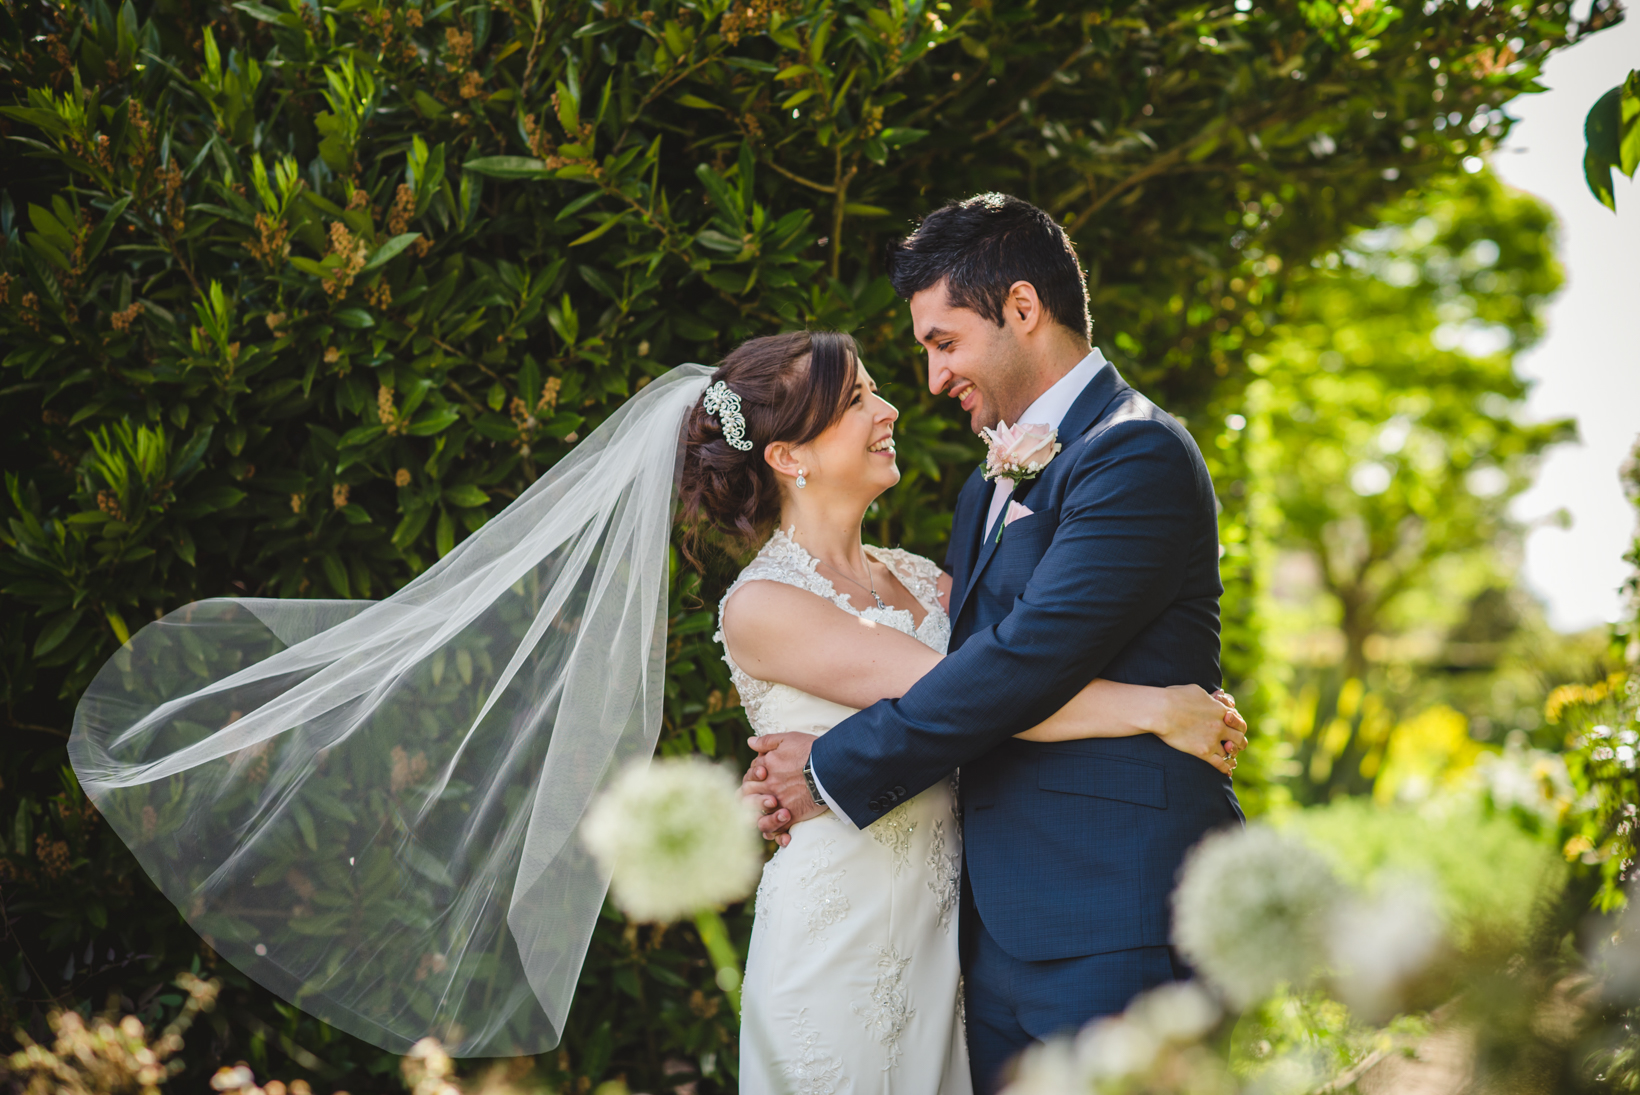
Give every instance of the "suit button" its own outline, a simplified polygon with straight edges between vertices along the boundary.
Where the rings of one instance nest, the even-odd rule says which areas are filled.
[[[901,797],[905,796],[906,792],[903,786],[896,786],[893,790],[896,797]]]
[[[867,802],[868,808],[874,812],[878,812],[882,809],[882,805],[878,799],[873,799]]]

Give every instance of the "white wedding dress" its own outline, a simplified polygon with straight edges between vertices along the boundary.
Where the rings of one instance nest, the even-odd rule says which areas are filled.
[[[767,863],[756,897],[755,919],[743,990],[740,1089],[743,1095],[972,1095],[961,1009],[956,924],[962,844],[953,779],[924,790],[862,831],[828,812],[792,827],[792,840]],[[865,549],[890,568],[927,612],[919,627],[908,609],[857,609],[816,571],[817,561],[783,532],[777,532],[731,586],[723,603],[746,581],[779,581],[820,595],[851,614],[910,634],[943,655],[950,639],[950,621],[936,599],[939,570],[931,561],[900,550]],[[785,685],[752,679],[729,657],[724,654],[752,727],[757,734],[792,731],[821,735],[855,710]]]

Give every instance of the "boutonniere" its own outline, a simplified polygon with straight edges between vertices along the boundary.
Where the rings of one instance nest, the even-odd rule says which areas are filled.
[[[1063,447],[1057,441],[1057,428],[1045,424],[1031,423],[1017,423],[1011,427],[1000,421],[996,428],[981,430],[988,452],[981,473],[986,480],[1009,479],[1012,485],[1009,489],[1017,488],[1019,483],[1037,477]],[[998,541],[1010,520],[1006,519],[999,524]]]

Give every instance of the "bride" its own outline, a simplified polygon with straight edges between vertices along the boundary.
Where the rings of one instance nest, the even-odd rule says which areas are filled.
[[[98,673],[78,704],[68,754],[84,790],[156,884],[217,953],[262,986],[325,1021],[394,1054],[433,1034],[454,1057],[529,1055],[557,1046],[609,882],[577,837],[587,806],[626,762],[652,754],[662,724],[671,542],[680,487],[686,514],[754,543],[781,524],[725,599],[723,622],[731,667],[754,729],[822,729],[877,698],[898,695],[937,662],[946,645],[945,576],[928,560],[859,545],[861,514],[897,478],[891,440],[895,412],[876,395],[847,336],[794,334],[747,342],[716,370],[687,364],[654,379],[492,519],[384,601],[216,598],[183,606],[134,634]],[[745,1090],[965,1090],[953,922],[961,839],[952,788],[937,785],[862,835],[824,817],[797,827],[764,875],[747,986]],[[1031,736],[1155,733],[1183,749],[1224,736],[1239,745],[1238,721],[1198,689],[1140,689],[1097,681]]]
[[[686,419],[682,496],[684,521],[715,526],[752,541],[775,529],[721,600],[719,640],[754,732],[823,732],[862,707],[903,694],[944,655],[951,631],[946,612],[952,578],[925,557],[861,544],[861,524],[869,506],[900,479],[892,437],[898,411],[882,399],[847,334],[801,332],[752,340],[731,353],[715,373],[707,397]],[[740,1088],[743,1095],[857,1093],[964,1095],[972,1090],[962,1027],[955,925],[962,856],[955,778],[923,791],[862,831],[827,813],[795,826],[763,873],[743,991]],[[1199,755],[1226,738],[1234,755],[1244,723],[1201,687],[1151,688],[1096,679],[1056,715],[1020,736],[1034,742],[1154,733],[1174,747]]]

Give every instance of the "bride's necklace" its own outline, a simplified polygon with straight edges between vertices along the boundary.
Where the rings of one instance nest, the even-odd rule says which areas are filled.
[[[869,560],[864,555],[862,549],[862,557],[865,562],[869,585],[863,584],[841,569],[817,559],[821,563],[838,574],[857,587],[869,593],[878,608],[885,611],[889,610],[889,606],[885,604],[875,589]]]

